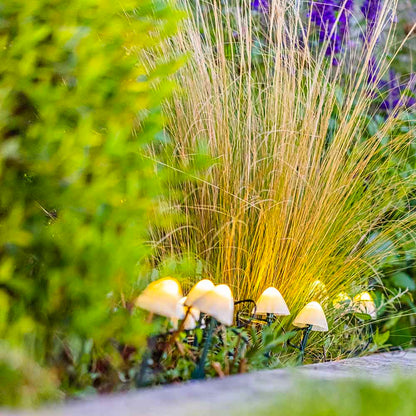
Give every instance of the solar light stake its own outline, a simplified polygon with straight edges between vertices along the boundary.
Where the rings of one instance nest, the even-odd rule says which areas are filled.
[[[300,344],[299,352],[300,351],[298,360],[299,364],[303,364],[304,360],[305,350],[310,333],[312,329],[312,325],[308,325],[304,330],[303,328],[303,335]]]
[[[157,336],[152,336],[148,338],[146,351],[144,352],[140,366],[140,368],[135,380],[136,387],[143,387],[149,384],[146,380],[146,374],[149,369],[152,359],[153,352],[157,342]]]
[[[215,326],[216,322],[215,318],[211,317],[210,322],[208,326],[207,333],[202,354],[195,369],[192,374],[192,379],[204,379],[205,377],[205,364],[212,339],[213,330]]]
[[[267,326],[269,326],[274,322],[275,318],[273,313],[267,313],[266,318]]]
[[[303,308],[298,314],[294,320],[292,324],[302,330],[303,334],[301,341],[299,346],[295,346],[288,341],[288,345],[292,346],[300,351],[298,359],[298,363],[302,364],[304,360],[305,350],[310,332],[313,331],[325,332],[328,331],[328,326],[326,318],[323,310],[321,306],[318,302],[313,301],[306,304]]]

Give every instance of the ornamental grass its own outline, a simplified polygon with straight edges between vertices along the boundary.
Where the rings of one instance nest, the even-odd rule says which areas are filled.
[[[362,12],[342,7],[334,22],[321,21],[301,3],[290,0],[273,0],[258,9],[245,0],[225,6],[220,2],[184,2],[189,16],[184,22],[180,34],[162,50],[166,56],[187,56],[187,61],[175,76],[179,88],[165,108],[168,141],[153,151],[165,155],[161,167],[177,172],[184,193],[178,192],[178,182],[171,181],[169,205],[182,216],[182,224],[152,230],[159,257],[193,252],[204,264],[204,275],[232,287],[235,299],[257,298],[267,286],[276,286],[294,312],[310,301],[317,300],[328,306],[337,294],[345,291],[353,295],[372,284],[382,285],[381,265],[386,258],[399,253],[412,234],[416,219],[410,203],[416,177],[407,164],[415,134],[409,118],[412,113],[404,94],[390,110],[383,112],[382,82],[389,73],[391,59],[401,46],[395,42],[395,14],[397,1],[384,2],[371,20]],[[199,170],[194,166],[202,153],[210,158],[209,166]]]

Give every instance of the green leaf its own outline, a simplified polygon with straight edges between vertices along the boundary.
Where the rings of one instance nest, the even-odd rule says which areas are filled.
[[[390,336],[390,332],[388,331],[385,332],[380,334],[377,329],[377,331],[376,333],[373,337],[373,342],[379,346],[384,345],[388,340]]]
[[[363,313],[354,313],[354,315],[355,317],[364,321],[368,321],[371,320],[371,316],[369,314]]]
[[[416,290],[416,284],[415,282],[407,273],[403,272],[398,272],[391,277],[391,280],[394,285],[399,288],[408,289],[412,291]]]

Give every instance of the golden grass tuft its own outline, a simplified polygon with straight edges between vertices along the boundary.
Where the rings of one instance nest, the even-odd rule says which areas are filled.
[[[385,2],[376,27],[374,40],[364,47],[345,47],[337,66],[331,65],[324,49],[310,48],[315,31],[298,2],[291,0],[273,0],[269,14],[254,16],[248,0],[226,7],[215,0],[205,3],[197,1],[192,7],[179,35],[166,47],[165,56],[189,54],[190,58],[177,74],[179,89],[166,107],[171,144],[166,145],[167,166],[186,172],[199,148],[206,148],[214,163],[203,173],[184,182],[185,197],[178,199],[173,184],[171,205],[177,207],[185,218],[181,227],[154,231],[160,254],[192,252],[205,262],[207,275],[232,287],[236,299],[255,298],[269,285],[277,286],[294,312],[310,299],[329,300],[340,291],[367,285],[368,278],[377,276],[380,262],[393,249],[385,242],[406,239],[415,222],[415,215],[407,210],[407,198],[415,177],[415,173],[401,174],[415,131],[400,131],[403,124],[400,107],[389,115],[372,138],[366,132],[376,110],[372,99],[377,90],[376,83],[367,83],[370,60],[376,55],[380,78],[390,68],[387,55],[394,41],[395,28],[391,18],[397,1]],[[260,48],[253,40],[253,34],[261,29],[267,41]],[[311,289],[317,279],[325,285],[327,294]]]

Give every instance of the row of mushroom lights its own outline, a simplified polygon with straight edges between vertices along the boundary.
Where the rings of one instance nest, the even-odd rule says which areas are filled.
[[[234,316],[234,300],[230,287],[225,284],[214,285],[210,280],[204,279],[195,284],[191,289],[186,297],[183,296],[181,286],[175,278],[163,278],[149,284],[136,300],[136,305],[152,313],[169,318],[175,323],[187,316],[182,329],[190,330],[195,328],[201,312],[211,316],[221,323],[227,326],[232,325]],[[269,287],[261,294],[256,303],[255,314],[260,315],[289,316],[290,312],[284,299],[280,292],[275,287]],[[376,307],[372,298],[368,292],[363,292],[352,298],[342,292],[334,299],[334,307],[338,309],[342,308],[367,314],[376,319]],[[315,331],[327,331],[328,327],[325,315],[321,306],[318,302],[313,301],[306,304],[293,321],[293,326],[302,327],[313,324]]]
[[[231,326],[234,321],[234,305],[244,301],[235,302],[230,287],[225,284],[214,285],[212,281],[204,279],[195,284],[184,298],[180,284],[176,279],[168,277],[157,280],[149,284],[136,300],[136,305],[152,314],[159,315],[170,319],[177,332],[193,330],[197,327],[201,317],[201,313],[210,316],[203,354],[194,378],[204,378],[204,363],[211,338],[212,330],[217,322],[226,326]],[[327,319],[320,303],[313,301],[308,303],[302,308],[291,324],[303,331],[303,337],[299,347],[288,344],[300,350],[300,361],[302,361],[308,337],[311,331],[318,331],[323,332],[328,331]],[[278,316],[287,316],[291,313],[281,293],[274,287],[268,287],[260,296],[257,301],[247,300],[255,305],[252,311],[252,315],[258,317],[267,316],[266,322],[270,324]],[[333,304],[336,309],[344,309],[344,311],[365,313],[372,318],[376,318],[376,308],[373,300],[368,292],[363,292],[351,299],[347,294],[341,293],[335,298]]]

